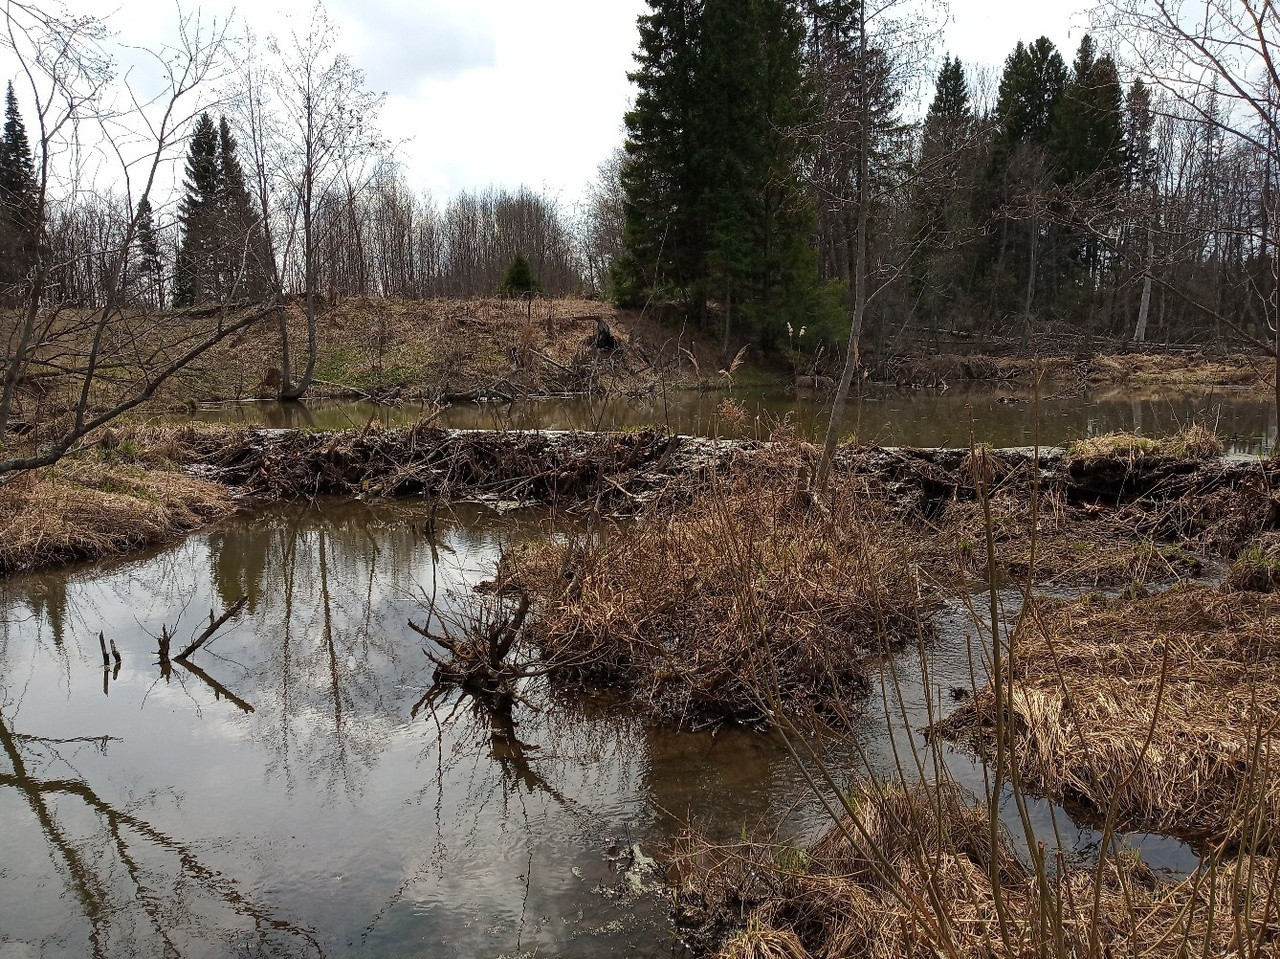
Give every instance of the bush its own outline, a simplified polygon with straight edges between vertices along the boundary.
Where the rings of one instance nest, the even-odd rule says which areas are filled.
[[[533,273],[530,263],[523,254],[517,254],[510,263],[498,291],[499,295],[506,297],[512,297],[529,294],[543,293],[544,289],[541,283]]]

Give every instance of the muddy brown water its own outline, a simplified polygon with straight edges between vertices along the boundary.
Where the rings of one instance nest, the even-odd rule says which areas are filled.
[[[458,614],[505,544],[546,531],[544,514],[496,514],[461,507],[441,522],[435,547],[420,533],[427,514],[413,504],[332,503],[257,511],[140,558],[0,580],[0,956],[518,956],[682,956],[655,874],[638,867],[691,821],[714,837],[731,838],[780,824],[784,835],[809,840],[824,828],[824,816],[777,738],[732,730],[694,735],[652,728],[604,700],[564,696],[531,681],[510,730],[451,695],[413,714],[432,680],[421,637],[407,626],[436,597],[439,627]],[[860,750],[882,776],[911,765],[931,703],[949,709],[948,688],[969,685],[973,622],[959,601],[939,613],[940,637],[926,649],[927,683],[916,650],[885,660],[906,693],[898,705],[892,680],[875,684],[853,747],[832,753],[837,769],[856,770]],[[241,618],[166,676],[156,661],[157,636],[173,628],[175,650],[242,594],[249,604]],[[1037,828],[1051,840],[1055,826],[1069,854],[1087,857],[1097,836],[1046,803],[1036,803]],[[1132,836],[1156,867],[1186,869],[1190,854],[1178,843]],[[984,771],[971,759],[946,752],[943,758],[960,781],[980,790]],[[117,643],[123,664],[103,669],[98,630]]]
[[[848,412],[846,431],[863,442],[928,447],[967,447],[971,438],[1000,447],[1031,446],[1038,439],[1045,447],[1107,432],[1128,431],[1155,437],[1168,435],[1195,421],[1216,428],[1232,453],[1269,453],[1276,442],[1274,408],[1268,399],[1231,390],[1196,392],[1125,392],[1117,389],[1035,398],[1029,392],[980,384],[943,391],[870,387]],[[737,432],[764,437],[786,417],[802,438],[821,438],[830,412],[827,397],[774,390],[738,390],[731,393],[678,391],[635,397],[576,396],[521,400],[512,404],[459,402],[441,413],[438,423],[444,427],[478,429],[615,429],[661,425],[691,435],[736,435],[718,412],[726,398],[741,404],[747,415]],[[193,414],[198,421],[278,427],[336,429],[363,426],[374,417],[385,425],[412,425],[426,412],[421,405],[377,406],[368,402],[313,402],[307,404],[231,403],[202,407]]]

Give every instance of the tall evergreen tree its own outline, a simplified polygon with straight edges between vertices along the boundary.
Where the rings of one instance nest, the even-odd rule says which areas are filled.
[[[1104,244],[1100,236],[1113,226],[1111,220],[1124,166],[1121,105],[1122,93],[1115,64],[1109,55],[1097,56],[1091,36],[1083,36],[1073,66],[1072,75],[1056,105],[1051,137],[1056,177],[1069,201],[1060,216],[1064,226],[1059,269],[1065,279],[1077,268],[1090,277],[1089,290],[1097,287],[1097,271],[1101,268]]]
[[[125,278],[127,286],[132,287],[148,306],[162,306],[164,301],[163,281],[164,259],[161,252],[154,222],[153,210],[148,197],[143,197],[138,203],[134,254],[130,259],[130,266]]]
[[[268,272],[267,265],[263,260],[263,237],[253,210],[243,169],[237,155],[237,146],[226,118],[222,117],[219,124],[217,168],[218,172],[217,232],[218,248],[218,287],[222,296],[257,299],[266,294]]]
[[[912,292],[920,297],[922,310],[933,321],[935,336],[939,317],[957,312],[967,278],[971,241],[975,233],[972,212],[973,195],[979,173],[978,156],[981,146],[976,135],[977,124],[971,108],[967,80],[960,60],[946,56],[939,72],[934,96],[923,123],[912,215],[912,234],[918,250],[912,272]]]
[[[179,213],[181,236],[175,280],[174,305],[183,306],[232,298],[260,297],[265,294],[269,275],[263,235],[254,215],[242,167],[236,154],[236,143],[224,116],[216,126],[207,112],[198,119],[189,146],[183,197]]]
[[[1056,108],[1068,78],[1067,68],[1056,48],[1047,38],[1041,37],[1028,46],[1019,41],[1006,61],[998,90],[996,112],[1002,139],[1008,147],[1021,143],[1044,145],[1049,142]]]
[[[1121,110],[1122,93],[1115,64],[1109,55],[1096,57],[1092,38],[1087,35],[1082,39],[1074,64],[1072,75],[1055,107],[1052,135],[1057,171],[1061,182],[1072,185],[1090,179],[1098,186],[1113,186],[1118,183],[1123,167],[1123,125]]]
[[[185,171],[184,194],[179,210],[181,235],[175,274],[174,306],[190,306],[217,298],[219,209],[221,194],[221,174],[218,153],[218,131],[208,113],[202,113],[191,136]]]
[[[4,298],[12,304],[18,286],[28,274],[33,264],[38,231],[38,191],[32,154],[12,83],[8,83],[6,95],[5,118],[0,144],[0,286],[5,289]]]
[[[628,134],[622,174],[625,219],[622,254],[614,261],[614,294],[621,302],[641,302],[651,297],[679,299],[702,321],[709,299],[721,307],[726,332],[740,320],[766,340],[816,306],[817,269],[812,247],[813,215],[801,178],[803,159],[794,130],[807,118],[800,20],[789,0],[653,0],[650,13],[640,19],[641,45],[632,79],[637,85],[636,106],[626,117]]]
[[[1024,343],[1030,335],[1034,303],[1045,285],[1038,283],[1047,249],[1052,247],[1048,207],[1053,186],[1051,144],[1055,112],[1068,78],[1068,69],[1053,43],[1043,36],[1029,45],[1020,42],[1006,59],[997,94],[994,121],[996,127],[991,150],[988,176],[976,204],[979,221],[990,223],[989,238],[978,260],[975,283],[988,296],[987,314],[996,317],[1022,312]]]
[[[639,18],[640,45],[636,55],[636,69],[629,76],[636,87],[635,106],[624,116],[627,133],[621,175],[624,200],[623,244],[610,272],[615,296],[623,304],[640,304],[650,297],[683,299],[698,311],[705,298],[700,279],[705,231],[699,217],[702,183],[697,164],[695,76],[697,65],[701,5],[697,0],[650,0],[651,12]]]

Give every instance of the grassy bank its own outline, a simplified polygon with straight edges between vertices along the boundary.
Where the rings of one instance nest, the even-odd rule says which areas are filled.
[[[1004,355],[911,353],[886,361],[880,379],[910,385],[977,381],[1029,386],[1039,380],[1048,388],[1056,390],[1102,389],[1123,387],[1128,391],[1161,390],[1199,391],[1225,389],[1268,395],[1273,389],[1274,361],[1264,354],[1190,349],[1176,351],[1108,353],[1104,344],[1101,351],[1082,355]]]
[[[233,506],[226,488],[220,484],[198,479],[176,469],[119,462],[115,457],[96,450],[65,459],[56,466],[27,473],[0,489],[0,576],[74,560],[92,560],[154,546],[232,512]]]
[[[1280,696],[1280,595],[1191,585],[1142,599],[1089,597],[1068,603],[1035,601],[1018,634],[1004,709],[1009,716],[1008,745],[1021,777],[1035,791],[1115,817],[1124,827],[1171,834],[1197,843],[1272,843],[1280,817],[1280,787],[1275,772]],[[997,693],[990,685],[939,725],[939,733],[995,755]]]

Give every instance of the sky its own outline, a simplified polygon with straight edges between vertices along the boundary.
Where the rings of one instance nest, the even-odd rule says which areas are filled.
[[[327,0],[326,9],[339,28],[339,46],[366,75],[369,87],[386,95],[381,128],[391,139],[412,185],[444,199],[462,189],[526,185],[574,203],[622,138],[622,118],[632,94],[626,76],[637,41],[636,19],[648,6],[641,0]],[[1068,64],[1087,25],[1088,0],[952,0],[939,51],[960,57],[967,67],[986,65],[995,76],[1014,43],[1046,35],[1059,46]],[[122,42],[148,48],[172,39],[179,18],[174,0],[115,0],[114,8],[99,0],[67,0],[68,9],[105,18]],[[284,36],[308,20],[313,0],[258,0],[237,6],[229,0],[201,0],[201,16],[227,18],[261,36]]]

